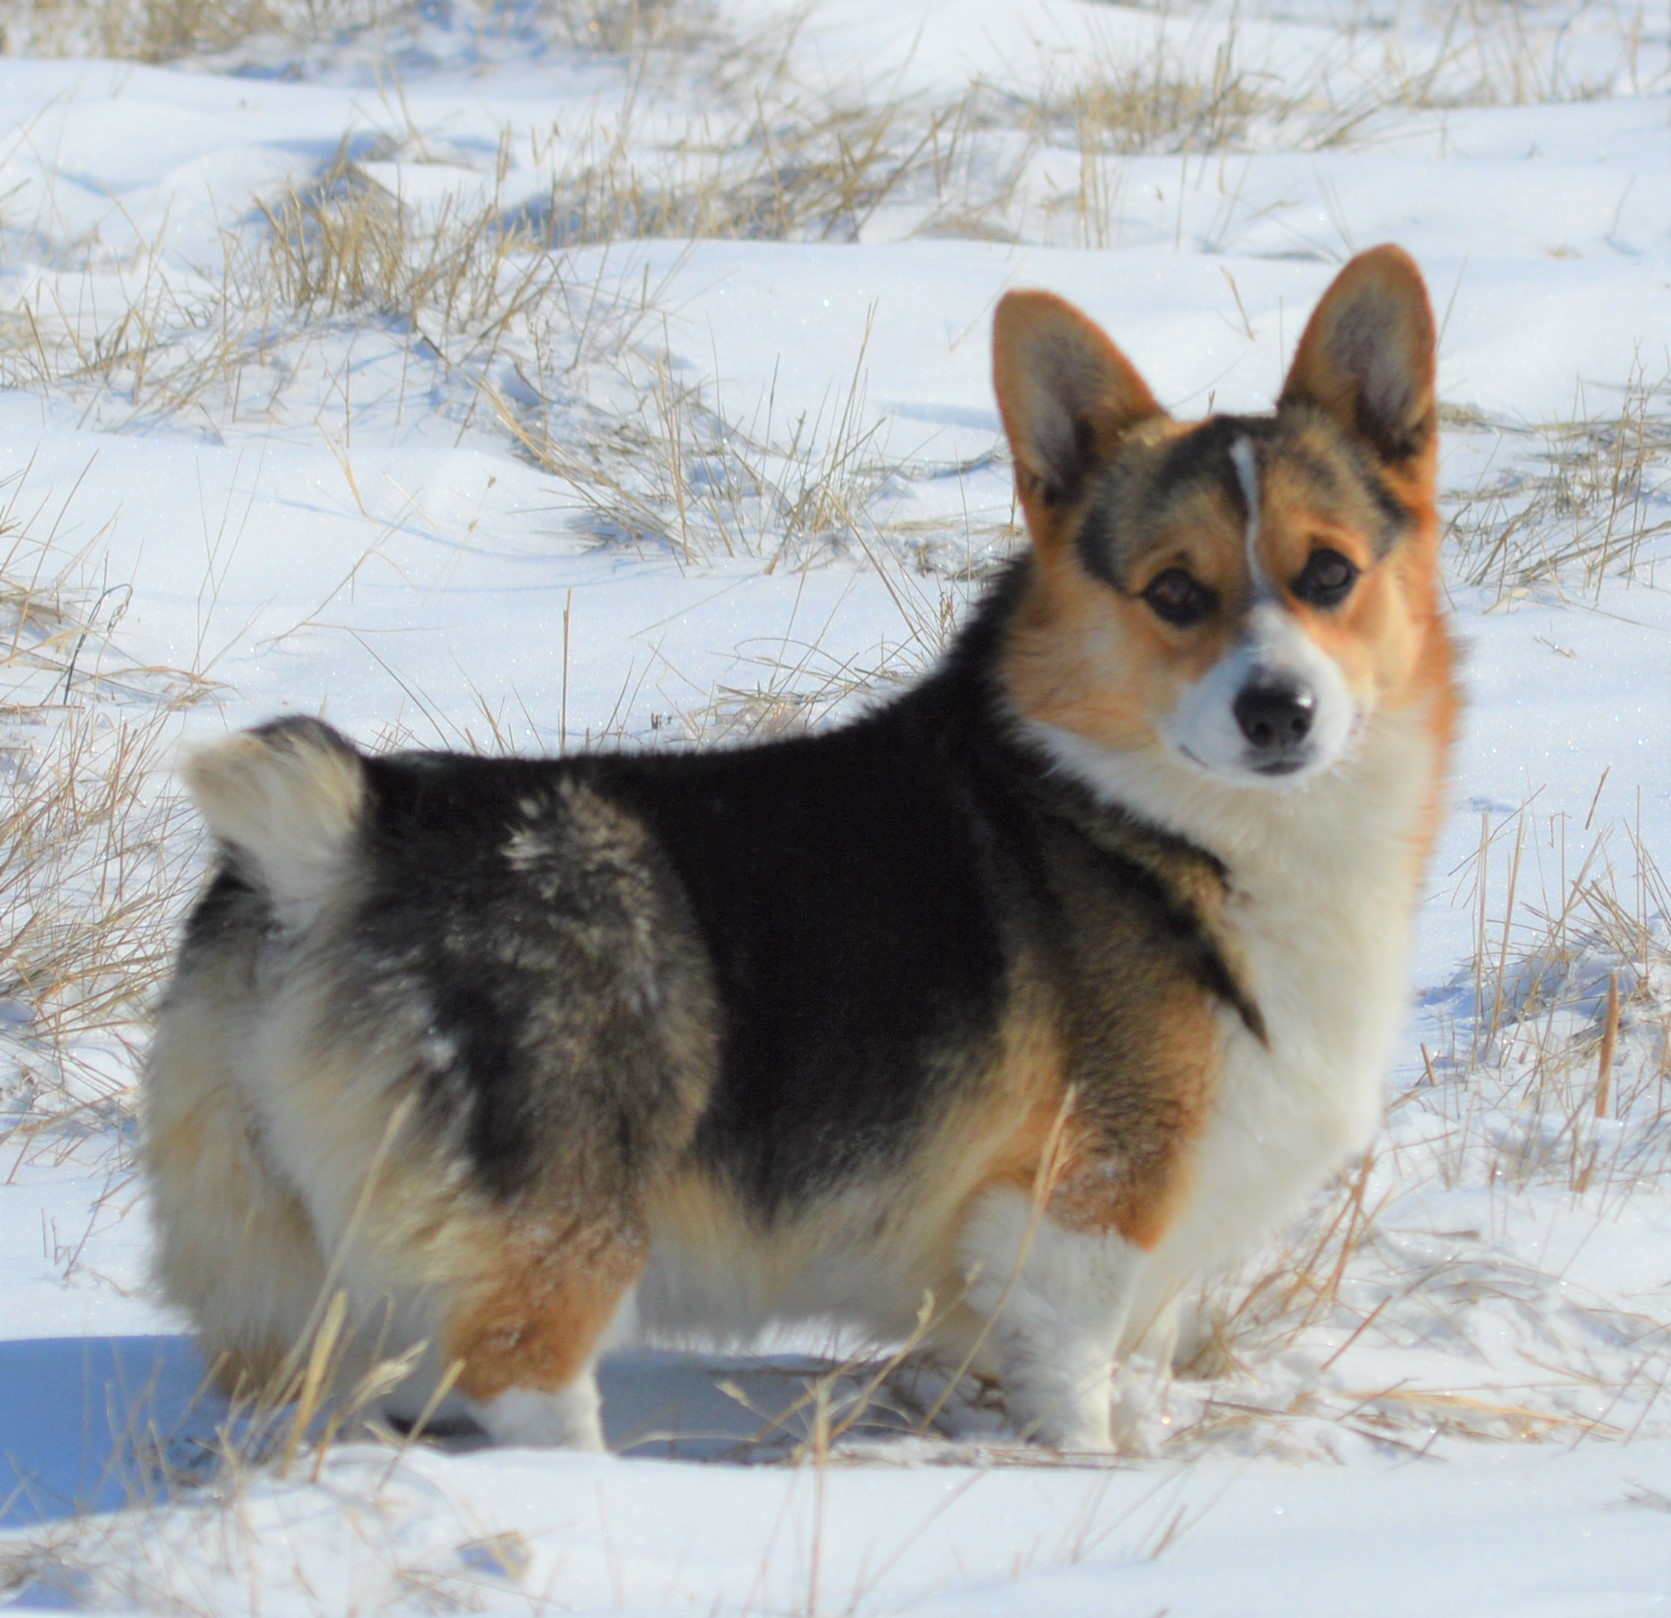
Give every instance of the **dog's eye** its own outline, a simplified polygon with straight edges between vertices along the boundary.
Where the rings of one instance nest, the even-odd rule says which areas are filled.
[[[1324,547],[1313,551],[1302,572],[1293,584],[1293,592],[1300,600],[1318,607],[1331,608],[1343,601],[1359,577],[1359,569],[1346,557],[1337,551]]]
[[[1198,581],[1182,568],[1172,567],[1157,575],[1142,592],[1141,597],[1153,612],[1164,621],[1177,627],[1188,627],[1203,621],[1217,607],[1216,593]]]

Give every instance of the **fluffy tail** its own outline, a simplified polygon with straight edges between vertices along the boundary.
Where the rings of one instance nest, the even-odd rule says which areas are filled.
[[[206,747],[188,758],[183,772],[193,797],[237,873],[268,895],[285,924],[301,928],[311,922],[348,870],[364,812],[367,784],[361,755],[342,735],[318,720],[300,717],[277,720]]]

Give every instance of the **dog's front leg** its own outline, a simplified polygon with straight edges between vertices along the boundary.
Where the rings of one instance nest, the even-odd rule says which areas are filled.
[[[1007,1187],[990,1190],[976,1203],[962,1233],[958,1249],[967,1283],[966,1302],[983,1320],[986,1349],[998,1365],[1012,1422],[1023,1436],[1064,1451],[1106,1451],[1112,1448],[1111,1408],[1118,1347],[1148,1255],[1115,1232],[1084,1232],[1063,1228],[1024,1193]]]

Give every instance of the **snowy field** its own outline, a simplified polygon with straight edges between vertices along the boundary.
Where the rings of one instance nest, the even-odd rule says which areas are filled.
[[[0,12],[0,1267],[0,1602],[9,1609],[291,1615],[469,1611],[659,1614],[1628,1615],[1671,1612],[1671,118],[1665,5],[1172,0],[1151,9],[1050,0],[502,0],[11,1]],[[922,670],[1017,534],[988,375],[991,308],[1009,286],[1048,286],[1090,309],[1177,413],[1268,407],[1305,314],[1345,256],[1390,239],[1418,257],[1439,312],[1450,599],[1467,646],[1467,730],[1421,924],[1412,1007],[1375,1152],[1278,1247],[1214,1288],[1212,1349],[1155,1400],[1131,1455],[1071,1465],[1016,1447],[976,1393],[937,1403],[876,1345],[809,1336],[756,1355],[672,1346],[619,1353],[603,1369],[611,1457],[406,1446],[329,1414],[227,1410],[146,1282],[147,1212],[134,1177],[135,1072],[147,1011],[205,852],[170,783],[180,745],[286,709],[322,713],[363,740],[498,749],[713,745],[828,722]]]

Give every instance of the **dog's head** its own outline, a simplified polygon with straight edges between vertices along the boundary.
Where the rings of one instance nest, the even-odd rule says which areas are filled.
[[[995,320],[995,384],[1034,554],[1032,576],[1002,656],[1009,701],[1068,757],[1160,752],[1185,771],[1231,786],[1283,788],[1308,782],[1346,760],[1376,713],[1408,706],[1445,677],[1437,655],[1434,322],[1419,271],[1402,251],[1385,245],[1351,260],[1313,313],[1273,414],[1179,422],[1163,411],[1129,361],[1085,315],[1051,294],[1018,291],[1003,298]]]

